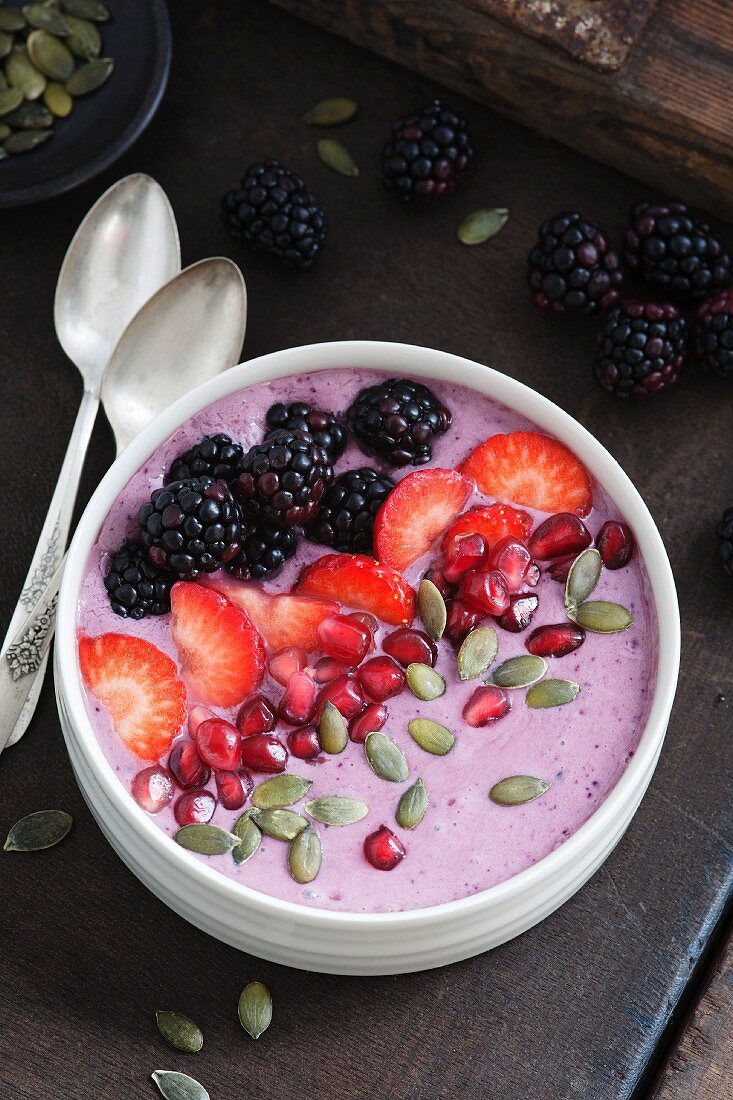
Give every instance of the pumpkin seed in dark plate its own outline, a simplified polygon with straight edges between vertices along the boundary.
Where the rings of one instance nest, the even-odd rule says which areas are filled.
[[[103,85],[111,74],[114,68],[114,60],[110,58],[98,58],[79,67],[65,82],[66,91],[73,96],[81,96],[93,92]]]

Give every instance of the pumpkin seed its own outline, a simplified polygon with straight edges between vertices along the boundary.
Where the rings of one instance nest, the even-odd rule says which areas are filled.
[[[547,679],[536,684],[529,689],[525,698],[526,704],[533,709],[541,709],[564,705],[573,701],[581,690],[580,685],[564,679]]]
[[[359,176],[359,170],[349,152],[342,143],[330,138],[321,138],[317,143],[317,151],[322,162],[333,171],[345,177],[355,178]]]
[[[0,91],[6,90],[9,86],[3,70],[0,70]]]
[[[22,9],[23,16],[28,24],[36,28],[42,29],[53,35],[65,37],[69,32],[68,26],[62,14],[56,8],[40,3],[26,4]]]
[[[354,100],[343,97],[332,97],[321,101],[303,114],[303,121],[310,125],[319,126],[333,126],[348,122],[358,114],[359,106]]]
[[[447,621],[447,609],[442,595],[434,583],[427,579],[423,579],[420,584],[417,599],[419,616],[426,631],[433,640],[437,641],[442,637]]]
[[[582,603],[588,598],[595,588],[601,575],[602,561],[599,552],[594,548],[587,548],[578,555],[572,564],[566,580],[564,601],[566,608],[572,608]]]
[[[533,655],[523,655],[510,658],[497,667],[492,676],[492,681],[495,685],[507,689],[518,689],[528,687],[538,681],[545,675],[548,666],[544,658]]]
[[[509,211],[505,208],[494,208],[492,209],[480,209],[468,215],[460,225],[457,232],[458,238],[464,245],[478,245],[497,235],[509,220]]]
[[[319,737],[322,749],[326,752],[333,755],[341,753],[348,743],[348,728],[345,720],[333,703],[326,701],[319,724]]]
[[[355,823],[363,819],[370,812],[368,807],[362,800],[341,796],[332,795],[320,797],[307,802],[304,807],[306,813],[314,819],[325,825],[346,825]]]
[[[504,806],[512,806],[524,804],[541,796],[551,787],[551,783],[532,776],[522,775],[514,775],[503,779],[493,786],[488,797],[497,804]]]
[[[5,122],[0,122],[0,142],[9,136],[12,132],[11,127],[4,123]]]
[[[164,1100],[211,1100],[209,1092],[197,1081],[184,1073],[175,1071],[155,1070],[151,1076]]]
[[[26,29],[26,21],[22,13],[16,9],[9,8],[0,10],[0,31],[12,34]]]
[[[490,667],[497,655],[499,642],[497,632],[492,627],[479,627],[468,634],[461,645],[457,657],[457,663],[460,679],[465,681],[476,677],[482,674]]]
[[[312,826],[308,825],[291,843],[288,856],[288,863],[291,876],[298,883],[305,884],[314,880],[319,872],[322,860],[322,847],[320,839],[316,831]]]
[[[75,65],[74,57],[66,46],[59,40],[44,30],[36,30],[31,33],[27,40],[27,47],[30,58],[34,66],[47,77],[59,81],[65,81],[73,74]]]
[[[64,12],[79,18],[90,20],[97,22],[104,22],[110,20],[110,13],[103,3],[98,0],[63,0],[62,7]]]
[[[85,60],[98,58],[101,51],[102,41],[100,33],[94,23],[69,15],[66,19],[69,31],[66,44],[74,55]]]
[[[208,856],[220,855],[229,852],[240,844],[240,838],[236,835],[214,825],[198,823],[192,823],[184,826],[177,831],[173,838],[179,845],[187,850]]]
[[[453,734],[444,726],[430,719],[419,718],[408,721],[408,729],[414,741],[424,750],[434,755],[443,756],[450,752],[454,747],[456,740]]]
[[[73,108],[73,100],[62,84],[55,82],[49,82],[44,90],[43,97],[44,104],[53,115],[59,118],[64,118],[68,116]]]
[[[33,101],[25,101],[17,108],[5,116],[5,120],[8,125],[18,129],[44,129],[53,125],[53,116],[45,106],[34,99]]]
[[[248,861],[259,848],[262,837],[262,832],[252,820],[252,810],[248,809],[239,817],[232,830],[239,839],[239,843],[232,851],[232,856],[236,864],[240,865]]]
[[[8,157],[8,153],[6,151],[3,147],[0,147],[0,160],[5,159]]]
[[[114,60],[110,58],[96,58],[78,68],[65,82],[66,91],[73,96],[81,96],[94,91],[104,84],[111,74],[114,68]]]
[[[12,35],[5,32],[0,31],[0,59],[8,56],[13,48],[14,41]]]
[[[56,810],[41,810],[30,814],[21,819],[11,827],[4,845],[4,850],[26,852],[45,850],[57,844],[65,838],[71,828],[73,819],[67,812]]]
[[[271,996],[266,986],[259,982],[254,982],[247,985],[241,993],[238,1004],[238,1014],[241,1025],[253,1039],[258,1039],[270,1025],[273,1013]]]
[[[179,1050],[190,1053],[196,1053],[202,1049],[204,1038],[201,1029],[188,1017],[180,1013],[158,1009],[156,1013],[156,1023],[159,1031],[169,1044]]]
[[[4,116],[16,109],[23,101],[23,93],[19,88],[11,87],[0,91],[0,116]]]
[[[15,46],[5,62],[5,70],[7,78],[11,86],[20,90],[25,99],[36,99],[41,96],[46,86],[46,78],[33,64],[25,46]]]
[[[568,615],[571,620],[585,629],[595,633],[614,633],[626,630],[633,623],[633,617],[629,611],[621,605],[610,601],[590,601],[568,610]]]
[[[431,701],[443,695],[446,689],[444,678],[430,666],[426,664],[415,662],[408,666],[406,672],[407,683],[414,696],[423,701]]]
[[[7,153],[12,154],[18,154],[32,150],[52,136],[52,130],[48,129],[41,130],[19,130],[12,133],[4,142],[4,148]]]
[[[284,841],[292,841],[308,824],[305,818],[294,811],[287,809],[267,809],[260,811],[252,812],[252,819],[260,830],[268,836],[274,839]]]
[[[396,819],[398,824],[405,829],[414,829],[420,824],[426,812],[428,804],[428,795],[422,779],[418,779],[415,783],[404,792],[399,801],[396,812]]]
[[[381,732],[371,732],[364,742],[367,759],[373,771],[380,777],[391,782],[403,782],[409,777],[409,770],[406,758],[400,748],[391,739]]]
[[[300,801],[307,793],[312,785],[312,781],[293,774],[280,774],[256,786],[252,795],[252,802],[255,807],[262,809],[288,807]]]

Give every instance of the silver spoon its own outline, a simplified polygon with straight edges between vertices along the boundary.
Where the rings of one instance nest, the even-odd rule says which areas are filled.
[[[30,568],[8,629],[2,652],[22,625],[64,553],[82,467],[98,408],[102,376],[121,334],[146,300],[180,270],[180,250],[176,222],[166,195],[154,179],[139,173],[121,179],[104,193],[85,216],[68,249],[59,274],[54,305],[55,327],[60,344],[82,375],[85,389],[60,473]],[[13,731],[11,744],[22,736],[35,710],[45,671],[45,660],[39,668],[22,714]]]
[[[136,432],[186,390],[238,363],[246,324],[246,291],[240,269],[228,259],[216,258],[193,264],[160,290],[134,317],[113,353],[103,387],[105,408],[114,430],[119,453]],[[42,587],[28,617],[14,634],[0,662],[0,753],[5,748],[33,686],[35,677],[44,662],[54,630],[56,601],[64,564],[63,558]]]

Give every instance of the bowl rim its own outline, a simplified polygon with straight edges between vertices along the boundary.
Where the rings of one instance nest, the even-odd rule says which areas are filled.
[[[464,357],[418,345],[381,341],[350,340],[316,343],[275,351],[238,364],[179,398],[140,433],[110,467],[83,512],[70,547],[59,598],[57,617],[55,674],[79,748],[110,801],[129,826],[182,874],[196,880],[214,898],[325,931],[336,926],[365,931],[421,927],[509,903],[576,861],[583,853],[595,848],[627,804],[644,791],[662,745],[676,688],[680,654],[680,618],[674,579],[662,538],[638,490],[606,448],[581,424],[547,398],[516,379]],[[269,895],[231,879],[179,847],[132,799],[104,754],[88,719],[76,653],[77,600],[89,553],[112,503],[138,468],[166,438],[192,416],[219,399],[251,385],[307,372],[343,368],[365,369],[454,381],[508,405],[568,445],[578,456],[619,507],[634,530],[650,580],[655,605],[658,632],[657,681],[647,719],[633,756],[610,792],[583,825],[537,863],[499,883],[469,896],[427,907],[387,913],[361,913],[310,907]]]

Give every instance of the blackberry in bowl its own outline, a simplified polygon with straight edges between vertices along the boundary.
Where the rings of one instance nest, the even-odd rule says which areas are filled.
[[[429,462],[432,456],[432,442],[435,437],[447,431],[452,421],[451,413],[425,384],[405,379],[394,378],[361,390],[347,412],[349,425],[361,449],[382,459],[386,464],[394,466],[419,465]]]
[[[250,448],[239,463],[237,475],[231,484],[233,493],[242,506],[245,517],[274,527],[304,524],[313,517],[323,494],[333,478],[333,471],[325,452],[307,432],[279,429],[270,433],[263,442]]]

